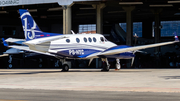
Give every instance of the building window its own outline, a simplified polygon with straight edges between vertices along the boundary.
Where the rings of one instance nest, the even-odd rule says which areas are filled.
[[[135,35],[135,33],[138,37],[142,37],[142,22],[134,22],[133,25],[133,35]],[[119,23],[119,24],[124,31],[126,32],[126,23]]]
[[[83,25],[79,25],[79,33],[96,33],[96,24],[85,24]]]
[[[161,21],[161,27],[162,25],[161,32],[161,36],[163,37],[174,36],[175,31],[177,35],[180,36],[180,21]],[[153,35],[152,36],[154,37],[154,26],[153,28]],[[155,22],[153,22],[153,27],[154,25],[155,27]]]

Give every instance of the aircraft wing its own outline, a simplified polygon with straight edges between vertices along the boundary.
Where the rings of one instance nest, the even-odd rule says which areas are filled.
[[[11,38],[9,38],[4,41],[9,42],[19,44],[23,44],[23,42],[27,41],[24,39]]]
[[[180,41],[178,40],[176,41],[166,42],[153,44],[140,46],[130,47],[131,46],[127,47],[123,47],[120,45],[121,46],[116,46],[105,50],[105,51],[92,54],[86,57],[87,58],[97,58],[98,56],[105,55],[111,55],[118,54],[126,52],[135,51],[148,48],[156,47],[165,45],[172,44]]]
[[[180,41],[172,41],[170,42],[166,42],[153,44],[140,46],[131,47],[123,48],[119,46],[116,46],[108,49],[99,54],[100,55],[110,55],[122,53],[132,51],[136,51],[137,50],[149,48],[161,46],[171,44],[178,42]]]
[[[18,49],[27,51],[32,52],[33,52],[46,55],[51,56],[55,56],[55,55],[48,53],[41,52],[28,49],[30,48],[26,46],[18,46],[12,45],[14,46],[9,46],[9,47]]]

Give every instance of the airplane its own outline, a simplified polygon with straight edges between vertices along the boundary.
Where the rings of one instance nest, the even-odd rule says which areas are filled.
[[[11,54],[15,54],[24,53],[24,51],[14,48],[9,48],[11,49],[5,50],[7,51],[2,54],[8,54],[6,55]],[[6,48],[7,47],[9,46],[7,42],[6,41],[11,40],[16,40],[11,38],[10,38],[5,41],[5,40],[4,38],[1,38],[3,42],[3,44]],[[24,39],[21,40],[22,42],[16,42],[16,44],[23,44],[21,43],[25,41]],[[20,40],[19,38],[18,41],[20,41]]]
[[[0,56],[1,57],[9,56],[8,64],[8,68],[13,68],[12,59],[13,61],[13,56],[16,55],[23,54],[23,57],[18,57],[19,58],[29,58],[27,57],[32,58],[37,60],[35,61],[39,61],[39,65],[38,65],[41,69],[42,65],[42,61],[43,62],[42,58],[37,58],[42,54],[26,51],[25,51],[18,49],[14,48],[10,48],[8,49],[1,55]],[[23,45],[24,46],[23,42],[27,41],[24,39],[9,38],[5,40],[6,39],[2,38],[1,37],[3,45],[6,47],[8,47],[10,43],[14,43],[19,45]],[[52,58],[50,58],[54,60],[54,65],[55,67],[59,67],[59,61],[55,60],[57,59]],[[17,58],[17,56],[15,57]]]
[[[14,48],[9,48],[11,49],[7,49],[5,52],[4,51],[2,55],[0,55],[0,57],[9,56],[9,58],[8,63],[9,63],[8,67],[11,68],[12,68],[12,55],[17,54],[25,53],[23,52],[25,51]],[[2,40],[3,45],[6,47],[8,47],[9,46],[7,42],[6,42],[4,38],[1,38]],[[15,43],[20,44],[25,41],[23,38],[22,40],[18,39],[19,40]],[[9,39],[15,40],[15,39],[10,38],[8,39],[6,40],[10,40]],[[22,42],[20,42],[21,40]]]
[[[176,34],[175,37],[175,41],[165,42],[152,44],[148,45],[136,46],[133,47],[125,45],[117,45],[114,43],[109,41],[101,34],[75,34],[73,31],[73,34],[58,34],[52,33],[42,32],[32,17],[28,10],[23,9],[19,9],[20,16],[23,28],[26,41],[22,43],[28,46],[21,46],[15,45],[9,46],[9,47],[18,49],[37,53],[56,57],[57,58],[62,62],[63,68],[62,66],[62,71],[68,71],[71,66],[69,62],[66,60],[71,59],[89,59],[89,66],[94,58],[101,58],[102,62],[103,62],[102,67],[102,71],[109,71],[110,63],[109,65],[107,57],[108,58],[115,58],[116,60],[116,68],[119,70],[121,67],[119,58],[120,59],[134,59],[135,55],[135,54],[138,50],[143,49],[161,46],[175,43],[180,42]],[[5,41],[9,41],[13,42],[12,40],[7,40]]]

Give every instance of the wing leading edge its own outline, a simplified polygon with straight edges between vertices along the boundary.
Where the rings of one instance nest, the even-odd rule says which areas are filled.
[[[92,54],[86,57],[87,58],[96,58],[97,56],[104,55],[113,55],[122,53],[126,52],[135,51],[143,49],[155,47],[167,45],[179,42],[180,41],[176,39],[175,41],[167,42],[153,44],[140,46],[130,47],[131,46],[123,47],[120,45],[121,46],[116,46],[108,49],[102,52],[96,53],[97,54]]]
[[[106,50],[99,55],[110,55],[122,53],[126,52],[139,50],[149,48],[161,46],[171,44],[178,42],[180,41],[174,41],[172,42],[166,42],[154,44],[147,45],[141,46],[130,47],[124,48],[119,48],[121,49],[118,48],[119,46],[114,47],[107,50]]]

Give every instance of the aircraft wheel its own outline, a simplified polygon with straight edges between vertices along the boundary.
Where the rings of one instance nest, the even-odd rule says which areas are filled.
[[[62,68],[62,71],[66,72],[69,71],[69,66],[66,64],[64,64]]]
[[[109,67],[106,62],[103,62],[102,66],[102,70],[100,71],[109,71]]]
[[[116,69],[120,70],[121,67],[119,63],[118,65],[116,62]]]

